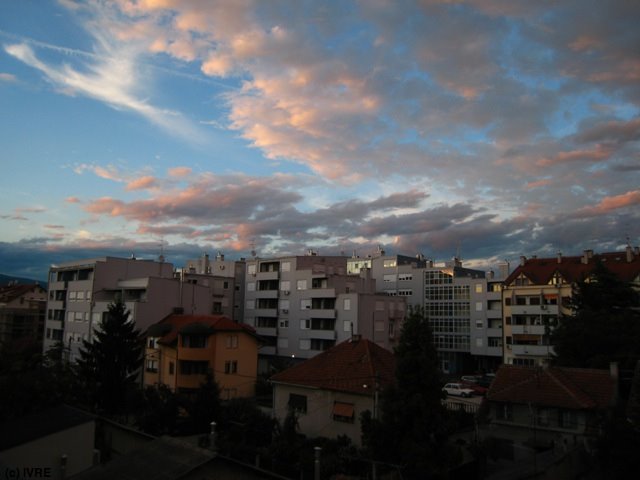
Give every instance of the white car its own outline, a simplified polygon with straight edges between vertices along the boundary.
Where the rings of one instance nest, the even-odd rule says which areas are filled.
[[[471,397],[474,393],[472,389],[467,388],[459,383],[447,383],[442,390],[448,395],[455,396],[459,396],[465,398]]]

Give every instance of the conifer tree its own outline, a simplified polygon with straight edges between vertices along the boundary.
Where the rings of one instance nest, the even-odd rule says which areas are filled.
[[[135,329],[135,325],[129,321],[130,313],[122,302],[109,304],[107,313],[99,323],[97,328],[93,333],[94,337],[93,342],[84,341],[78,361],[78,370],[79,376],[88,392],[92,394],[95,406],[107,413],[114,414],[126,411],[126,400],[128,393],[135,389],[137,376],[142,363],[142,356],[143,348],[139,331]]]

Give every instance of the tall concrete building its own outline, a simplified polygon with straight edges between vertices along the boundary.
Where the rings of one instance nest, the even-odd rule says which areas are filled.
[[[212,260],[208,254],[203,254],[200,258],[188,261],[183,269],[178,269],[177,274],[187,282],[199,284],[210,289],[212,297],[213,314],[221,314],[237,322],[242,322],[244,318],[245,263],[244,258],[238,261],[226,260],[222,253],[218,252]]]
[[[373,256],[364,258],[354,257],[348,260],[347,270],[354,275],[369,268],[380,292],[392,297],[404,297],[409,305],[424,308],[432,329],[441,369],[445,373],[457,373],[481,369],[493,370],[503,358],[498,342],[492,339],[490,348],[487,329],[492,328],[498,329],[500,302],[498,280],[492,278],[490,288],[486,272],[462,267],[461,261],[456,258],[449,262],[436,263],[421,256],[387,255],[380,249]],[[492,318],[493,324],[487,319]]]
[[[504,364],[534,366],[547,365],[554,352],[554,346],[551,339],[551,333],[559,321],[570,321],[571,311],[569,307],[575,284],[589,278],[597,264],[601,264],[618,278],[640,290],[640,249],[628,246],[625,251],[596,254],[591,250],[585,250],[581,256],[564,256],[560,253],[554,258],[531,258],[521,257],[520,263],[505,281],[503,293]]]
[[[46,290],[37,284],[24,285],[20,284],[11,284],[4,286],[0,286],[0,350],[15,341],[26,342],[32,342],[36,345],[43,340],[46,301],[47,297]]]
[[[347,257],[319,256],[311,252],[307,255],[263,259],[257,258],[247,260],[245,286],[245,322],[255,327],[257,332],[267,343],[260,350],[261,372],[274,357],[306,359],[358,334],[388,349],[392,349],[404,318],[406,302],[401,298],[393,298],[376,292],[375,282],[366,268],[360,275],[347,275]]]
[[[50,268],[46,326],[44,352],[60,341],[69,349],[70,360],[76,359],[83,340],[92,340],[94,330],[107,311],[110,304],[117,301],[123,301],[130,312],[130,319],[135,322],[137,328],[143,331],[169,314],[177,312],[192,314],[210,314],[212,309],[210,290],[200,285],[182,282],[180,278],[175,278],[172,264],[161,261],[130,259],[111,257],[103,257],[55,265]]]

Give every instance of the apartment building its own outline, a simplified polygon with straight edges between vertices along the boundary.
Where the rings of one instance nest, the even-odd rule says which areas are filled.
[[[147,330],[146,337],[144,385],[154,385],[163,384],[175,391],[186,393],[195,391],[205,380],[205,375],[210,372],[220,388],[221,398],[226,399],[252,396],[255,392],[257,369],[258,342],[254,329],[245,324],[235,322],[224,316],[218,315],[177,315],[173,314],[153,325]]]
[[[108,310],[110,304],[117,301],[123,301],[130,312],[130,319],[135,322],[137,328],[142,331],[174,311],[183,311],[187,313],[210,313],[212,308],[210,290],[203,286],[183,282],[174,276],[172,264],[163,261],[143,260],[133,258],[102,257],[59,264],[50,267],[45,338],[43,343],[44,352],[60,341],[69,349],[69,359],[75,360],[84,340],[92,341],[92,333]]]
[[[554,352],[554,347],[551,341],[551,333],[562,317],[571,315],[569,304],[575,284],[588,278],[599,262],[620,279],[640,287],[640,250],[628,246],[625,251],[597,254],[590,250],[585,250],[581,256],[564,256],[560,253],[554,258],[531,258],[521,257],[519,265],[505,281],[502,294],[503,305],[504,364],[531,366],[546,365]]]
[[[490,324],[487,319],[489,302],[487,278],[484,271],[465,268],[459,259],[455,258],[451,262],[436,263],[421,256],[387,255],[380,248],[374,256],[365,258],[354,257],[348,260],[348,271],[353,274],[370,269],[379,291],[389,296],[405,298],[408,305],[424,308],[432,328],[441,370],[445,373],[454,373],[477,370],[480,366],[477,360],[472,357],[472,339],[476,354],[492,358],[488,361],[482,361],[483,366],[497,365],[501,356],[497,349],[488,349],[488,330]],[[495,309],[497,303],[493,302],[490,308]],[[495,316],[495,312],[491,311],[491,317]],[[492,345],[499,345],[492,341]]]
[[[364,269],[361,275],[347,275],[347,257],[331,256],[319,256],[310,251],[308,255],[264,259],[256,258],[247,260],[245,286],[245,322],[253,326],[266,343],[260,350],[261,372],[273,357],[304,359],[310,358],[355,334],[359,334],[385,348],[390,349],[395,345],[407,305],[403,298],[393,298],[376,292],[375,282],[371,277],[369,269]]]
[[[39,285],[35,284],[23,285],[17,283],[0,287],[0,349],[14,341],[27,341],[37,343],[41,343],[43,339],[47,294],[46,290]]]
[[[241,259],[237,261],[226,260],[224,255],[219,251],[212,260],[206,253],[197,259],[187,261],[186,266],[176,272],[184,281],[205,286],[211,290],[213,308],[211,313],[227,316],[237,322],[243,322],[244,316],[245,260]]]

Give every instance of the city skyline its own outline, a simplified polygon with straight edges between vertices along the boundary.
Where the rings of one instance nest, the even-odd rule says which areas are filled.
[[[0,137],[5,174],[0,181],[0,273],[41,278],[51,263],[108,255],[153,258],[162,252],[176,267],[202,253],[224,252],[228,258],[302,254],[310,247],[322,254],[371,255],[379,244],[390,253],[423,255],[441,261],[459,254],[469,266],[488,267],[506,259],[515,264],[519,255],[576,255],[584,249],[612,252],[640,239],[640,59],[638,55],[640,7],[628,1],[578,2],[447,1],[397,2],[202,2],[193,0],[46,2],[9,0],[0,4]]]

